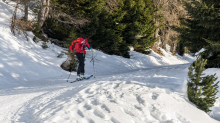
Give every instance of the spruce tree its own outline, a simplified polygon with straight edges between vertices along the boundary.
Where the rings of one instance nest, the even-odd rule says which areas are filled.
[[[220,1],[218,0],[201,0],[200,2],[196,0],[192,0],[189,2],[185,2],[185,7],[188,12],[188,18],[182,20],[182,27],[177,29],[180,33],[180,42],[190,50],[190,52],[194,53],[198,52],[201,48],[205,48],[206,50],[201,54],[202,58],[207,59],[207,63],[206,68],[209,67],[220,67],[220,39],[219,41],[220,35]]]
[[[127,11],[126,14],[121,22],[126,24],[126,26],[122,33],[123,38],[125,39],[128,44],[132,44],[136,47],[140,47],[144,48],[152,46],[157,40],[154,36],[156,28],[159,28],[155,26],[154,20],[159,19],[161,18],[156,18],[156,15],[159,10],[158,8],[153,7],[153,2],[150,0],[124,0],[124,5],[123,10]]]
[[[217,98],[216,95],[218,92],[218,83],[220,82],[214,82],[217,80],[217,76],[216,78],[214,73],[214,75],[208,75],[204,77],[203,78],[204,74],[202,73],[205,65],[206,65],[207,61],[208,60],[205,60],[200,57],[198,57],[196,61],[189,67],[188,78],[189,76],[188,83],[188,87],[187,91],[189,100],[193,103],[200,109],[206,112],[212,111],[209,108],[213,106]]]

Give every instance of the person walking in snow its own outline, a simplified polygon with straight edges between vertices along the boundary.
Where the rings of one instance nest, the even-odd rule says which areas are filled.
[[[77,39],[73,41],[70,47],[70,50],[73,51],[75,50],[77,59],[78,59],[79,63],[79,64],[77,72],[77,80],[81,80],[86,78],[84,74],[85,72],[85,68],[84,70],[85,62],[84,64],[85,59],[85,55],[86,53],[85,49],[86,47],[90,50],[91,48],[85,35],[81,35],[83,36],[77,38]]]

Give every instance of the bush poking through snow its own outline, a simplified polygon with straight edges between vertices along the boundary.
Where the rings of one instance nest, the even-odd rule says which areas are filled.
[[[28,41],[28,35],[26,31],[32,31],[33,29],[33,22],[29,20],[25,20],[24,18],[20,18],[20,20],[17,16],[17,11],[19,8],[19,2],[17,1],[13,14],[11,21],[11,26],[10,24],[11,32],[15,35],[21,35],[19,34],[23,33],[27,41]]]
[[[134,51],[139,52],[144,54],[149,55],[151,52],[150,48],[143,47],[140,45],[135,45],[134,47]]]
[[[188,78],[189,76],[188,83],[188,87],[187,91],[189,100],[193,103],[200,109],[206,112],[210,112],[212,110],[208,109],[213,106],[217,98],[216,95],[218,92],[218,83],[220,82],[215,83],[215,82],[217,79],[218,78],[214,76],[217,74],[212,75],[208,75],[204,77],[201,77],[205,74],[202,74],[202,73],[207,62],[207,60],[205,60],[200,57],[198,57],[196,61],[189,67]]]
[[[36,44],[37,43],[39,42],[39,39],[35,36],[34,35],[33,40]]]
[[[59,53],[57,57],[60,58],[62,58],[65,53],[66,52],[61,51],[63,52]]]
[[[43,50],[44,49],[48,48],[47,44],[45,43],[47,42],[43,42],[42,45]]]
[[[61,64],[61,68],[67,71],[73,72],[71,71],[77,71],[78,63],[78,61],[75,55],[75,52],[70,52],[70,50],[67,50],[69,51],[64,53],[69,56],[66,61]]]
[[[69,67],[70,67],[69,71],[72,72],[73,71],[77,71],[78,64],[79,64],[77,59],[75,55],[75,53],[71,52],[70,55],[71,60],[70,63]]]

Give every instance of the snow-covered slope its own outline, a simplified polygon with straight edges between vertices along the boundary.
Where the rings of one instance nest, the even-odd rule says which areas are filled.
[[[165,56],[161,56],[153,52],[148,56],[132,51],[131,50],[132,59],[127,59],[113,55],[107,55],[97,50],[93,50],[95,58],[95,72],[96,78],[92,78],[88,80],[75,83],[67,83],[66,81],[70,73],[65,71],[60,68],[60,64],[66,60],[67,56],[61,58],[57,58],[57,54],[64,50],[52,44],[48,44],[49,48],[45,50],[41,48],[41,42],[37,43],[33,42],[33,34],[29,31],[29,41],[26,41],[22,35],[18,36],[14,36],[10,31],[10,21],[13,9],[13,4],[6,4],[1,0],[0,3],[0,123],[92,123],[220,123],[220,102],[218,99],[211,115],[214,119],[202,111],[198,109],[187,99],[186,92],[187,75],[189,64],[195,59],[187,54],[184,57],[174,56],[164,51]],[[92,51],[88,51],[86,57],[86,74],[89,75],[93,74],[93,64],[91,61]],[[208,75],[216,72],[220,79],[220,69],[208,69],[205,71]],[[76,76],[76,72],[72,72],[69,80],[74,80]]]
[[[57,50],[61,51],[59,50],[62,48],[56,47],[54,49],[53,45],[50,46],[50,50],[43,50],[41,46],[40,45],[33,42],[32,37],[33,39],[33,34],[28,32],[29,36],[29,41],[26,40],[23,35],[18,36],[14,36],[11,32],[10,28],[10,24],[12,16],[12,13],[14,9],[14,4],[10,4],[8,5],[1,1],[0,2],[0,58],[1,56],[0,63],[0,88],[4,88],[6,86],[13,86],[23,82],[28,81],[38,80],[44,78],[48,78],[57,76],[61,74],[61,69],[59,66],[59,64],[62,60],[56,58],[57,54]],[[19,10],[18,13],[20,12]]]

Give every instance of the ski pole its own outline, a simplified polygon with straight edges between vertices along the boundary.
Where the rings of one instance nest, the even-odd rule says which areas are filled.
[[[71,70],[68,78],[67,81],[67,83],[70,76],[74,66],[74,63],[73,66]]]
[[[69,79],[72,71],[73,71],[74,66],[74,62],[73,65],[68,78],[67,81],[67,83]]]
[[[95,79],[95,74],[94,63],[93,50],[92,48],[92,55],[93,65],[94,77]]]

